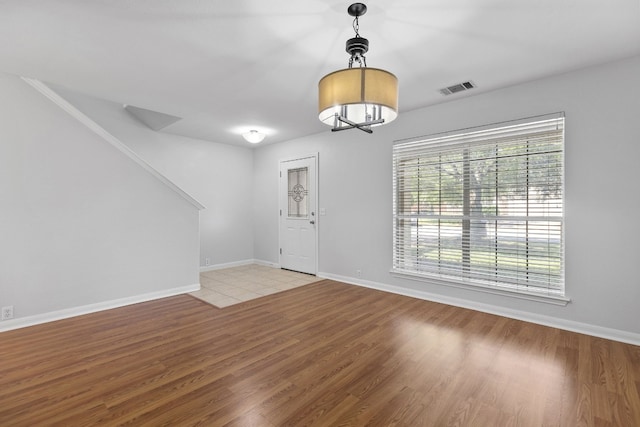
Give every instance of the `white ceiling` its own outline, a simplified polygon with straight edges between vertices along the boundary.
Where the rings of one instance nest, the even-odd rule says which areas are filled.
[[[347,66],[348,56],[344,50],[345,40],[353,36],[352,18],[345,12],[351,1],[311,0],[0,0],[0,71],[35,78],[93,96],[183,118],[163,131],[224,143],[249,146],[238,134],[253,128],[267,132],[266,144],[330,130],[317,119],[317,81],[325,74]],[[369,39],[368,66],[387,69],[399,77],[401,112],[593,65],[640,54],[640,0],[391,0],[366,2],[369,11],[360,19],[360,35]],[[471,79],[478,87],[471,91],[444,97],[438,89]]]

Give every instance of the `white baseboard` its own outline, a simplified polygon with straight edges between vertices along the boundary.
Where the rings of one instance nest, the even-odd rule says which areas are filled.
[[[350,284],[425,300],[469,309],[514,319],[598,337],[640,346],[640,334],[594,325],[554,317],[519,311],[492,305],[415,290],[361,279],[321,272],[317,276]]]
[[[281,267],[278,263],[274,263],[272,262],[254,259],[253,261],[255,264],[264,266],[271,267],[278,269],[282,268]]]
[[[235,267],[253,264],[254,262],[253,258],[252,259],[244,260],[226,263],[212,265],[206,266],[200,266],[200,272],[204,272],[217,270],[222,269]]]
[[[200,267],[200,272],[214,271],[222,269],[235,267],[255,264],[260,265],[276,268],[280,268],[279,264],[255,259],[248,259],[244,260],[226,263]]]
[[[200,290],[200,283],[145,294],[114,300],[108,301],[77,307],[15,319],[4,321],[0,324],[0,332],[12,330],[54,321],[77,316],[120,307],[149,301],[153,300],[192,292]]]

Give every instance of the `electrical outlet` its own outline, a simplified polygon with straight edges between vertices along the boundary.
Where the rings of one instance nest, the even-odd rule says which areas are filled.
[[[210,258],[206,257],[208,258],[205,258],[205,266],[209,266],[210,264]]]
[[[6,306],[1,308],[1,320],[8,320],[13,318],[13,306]]]
[[[362,271],[358,269],[357,271],[356,269],[356,275],[357,277],[361,277],[362,275]]]

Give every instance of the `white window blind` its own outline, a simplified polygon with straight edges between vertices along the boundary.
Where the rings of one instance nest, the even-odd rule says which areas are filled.
[[[393,146],[393,193],[394,227],[393,272],[428,277],[485,287],[496,287],[518,292],[564,296],[563,178],[564,115],[556,114],[494,127],[473,130],[398,143]]]

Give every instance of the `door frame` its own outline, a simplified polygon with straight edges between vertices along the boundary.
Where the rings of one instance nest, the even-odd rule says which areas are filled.
[[[318,210],[319,212],[319,172],[318,168],[319,162],[319,152],[314,152],[310,154],[289,157],[279,160],[278,165],[278,207],[279,211],[278,220],[278,265],[282,269],[282,255],[281,251],[282,245],[282,214],[285,212],[286,206],[283,206],[283,200],[281,174],[284,163],[298,160],[313,159],[314,169],[315,173],[314,188],[312,188],[313,195],[313,199],[315,203],[315,228],[314,226],[315,240],[314,275],[318,274],[319,247],[318,240],[319,234],[318,232],[320,224]]]

